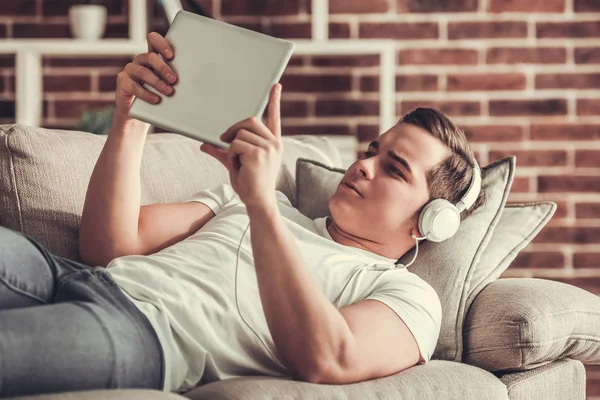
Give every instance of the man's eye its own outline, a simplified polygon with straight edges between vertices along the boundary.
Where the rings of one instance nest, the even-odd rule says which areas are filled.
[[[365,158],[368,158],[374,155],[373,153],[369,151],[365,151],[363,154]]]
[[[391,166],[390,169],[391,172],[397,175],[398,175],[404,179],[405,179],[404,175],[399,169],[394,166]]]

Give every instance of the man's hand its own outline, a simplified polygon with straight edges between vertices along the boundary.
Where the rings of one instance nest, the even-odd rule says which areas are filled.
[[[280,110],[281,84],[276,84],[271,88],[268,110],[268,116],[266,125],[258,118],[253,117],[239,122],[230,127],[221,137],[222,141],[231,143],[229,149],[220,149],[210,144],[205,143],[200,146],[200,150],[218,159],[229,171],[231,184],[233,188],[247,207],[273,207],[276,201],[275,194],[276,182],[282,159],[283,149],[281,141],[281,125]]]
[[[147,38],[148,52],[137,55],[132,62],[127,64],[123,70],[117,76],[117,88],[115,96],[116,106],[117,111],[127,115],[135,97],[139,97],[142,100],[151,104],[157,104],[160,100],[160,96],[153,93],[143,87],[141,83],[145,83],[164,95],[169,96],[173,95],[174,90],[172,85],[176,82],[177,76],[173,70],[165,60],[171,61],[174,56],[174,50],[165,38],[156,32],[150,32]]]

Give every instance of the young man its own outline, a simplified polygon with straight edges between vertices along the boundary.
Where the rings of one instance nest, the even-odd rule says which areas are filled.
[[[254,117],[237,123],[221,136],[232,145],[227,151],[205,144],[200,149],[219,160],[229,171],[231,184],[199,192],[186,202],[140,206],[140,164],[148,125],[127,116],[133,97],[155,103],[154,96],[140,85],[143,81],[170,96],[177,78],[157,52],[169,59],[175,56],[167,41],[155,32],[149,35],[149,52],[136,57],[118,76],[115,119],[92,175],[85,200],[80,230],[80,256],[90,267],[52,255],[33,239],[1,227],[0,271],[0,353],[4,367],[1,371],[0,394],[12,395],[109,387],[142,387],[184,392],[204,382],[246,375],[289,376],[316,383],[349,383],[390,375],[430,359],[438,339],[442,315],[440,301],[431,286],[396,262],[419,238],[418,213],[431,198],[444,198],[457,204],[470,184],[473,175],[472,154],[464,135],[442,114],[432,109],[418,109],[379,137],[360,160],[351,165],[330,201],[331,218],[310,219],[300,214],[275,187],[282,158],[280,111],[281,85],[272,87],[266,125]],[[469,213],[484,201],[480,197]]]

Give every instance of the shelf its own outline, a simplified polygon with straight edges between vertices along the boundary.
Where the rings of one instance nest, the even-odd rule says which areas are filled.
[[[91,41],[76,39],[9,39],[0,41],[0,53],[34,52],[45,55],[55,54],[65,55],[69,54],[84,55],[119,55],[138,54],[147,51],[146,41],[138,42],[127,39],[106,39]],[[309,54],[314,55],[372,54],[377,54],[389,49],[394,49],[394,43],[390,40],[369,39],[363,40],[340,39],[326,41],[300,40],[293,40],[295,45],[294,54],[299,55]]]
[[[56,54],[65,55],[69,54],[86,55],[125,55],[141,53],[147,51],[147,45],[145,41],[138,42],[127,39],[106,39],[91,41],[76,39],[9,39],[0,41],[0,53],[16,53],[29,52],[46,55]]]

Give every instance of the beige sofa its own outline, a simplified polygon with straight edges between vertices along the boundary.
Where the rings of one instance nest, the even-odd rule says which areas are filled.
[[[460,356],[470,354],[459,362],[454,359],[436,359],[436,355],[425,365],[415,366],[390,377],[351,385],[321,385],[267,377],[247,377],[207,384],[182,395],[144,390],[105,390],[25,397],[20,398],[80,400],[85,399],[229,399],[455,399],[572,400],[585,398],[585,370],[582,362],[598,363],[598,340],[600,303],[595,295],[578,288],[561,283],[537,279],[498,279],[486,285],[469,306],[462,326],[463,348]],[[80,132],[51,130],[14,125],[0,126],[0,224],[35,237],[55,254],[79,260],[77,245],[79,223],[88,181],[106,137]],[[204,188],[212,187],[229,179],[225,169],[198,149],[199,143],[177,134],[152,134],[147,137],[142,164],[142,204],[179,201]],[[284,163],[277,187],[295,202],[296,158],[301,157],[316,160],[326,165],[340,166],[340,155],[327,139],[308,136],[284,137]],[[494,322],[502,321],[507,330],[500,332]],[[594,339],[585,342],[582,337]]]

